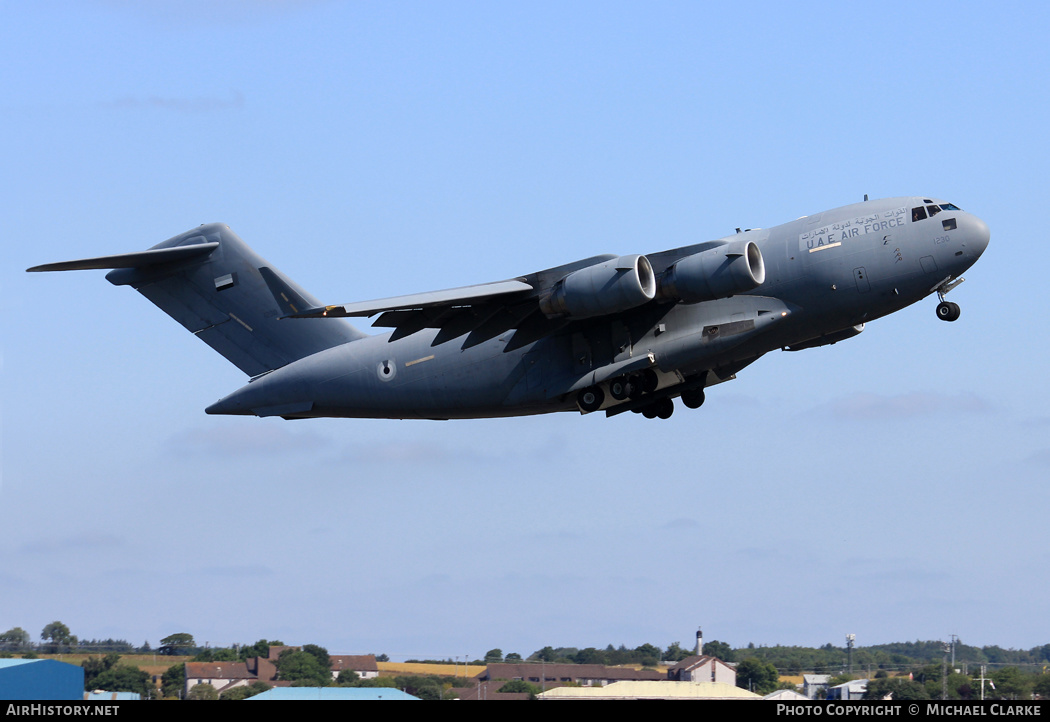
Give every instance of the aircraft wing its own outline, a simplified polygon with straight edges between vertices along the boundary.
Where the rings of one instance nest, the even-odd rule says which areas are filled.
[[[577,270],[605,262],[617,256],[601,255],[509,280],[345,304],[307,307],[293,294],[288,292],[275,274],[263,274],[285,318],[314,318],[369,317],[379,315],[372,326],[394,328],[390,340],[394,341],[427,328],[440,329],[431,344],[435,346],[467,334],[462,348],[469,348],[511,330],[515,332],[504,351],[510,351],[537,340],[566,324],[567,319],[553,319],[541,312],[539,300],[542,293],[560,279]]]
[[[514,279],[505,281],[399,296],[342,305],[326,306],[309,309],[289,316],[297,318],[322,317],[369,317],[381,312],[389,311],[454,306],[468,306],[487,301],[499,296],[507,296],[533,291],[534,287],[520,280]]]

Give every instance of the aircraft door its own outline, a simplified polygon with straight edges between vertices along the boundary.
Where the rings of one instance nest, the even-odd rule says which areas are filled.
[[[581,372],[589,370],[592,366],[592,350],[590,341],[585,334],[577,332],[572,334],[571,338],[572,346],[572,357],[575,370]]]
[[[633,354],[633,344],[629,329],[625,324],[618,320],[616,320],[611,323],[610,331],[611,335],[613,362],[614,363],[630,358]]]
[[[589,371],[632,357],[632,342],[629,329],[622,321],[615,320],[610,322],[596,324],[585,330],[571,334],[573,369],[576,373]]]
[[[866,293],[870,291],[870,287],[867,275],[867,270],[863,267],[858,267],[853,269],[854,280],[856,284],[857,288],[860,293]]]

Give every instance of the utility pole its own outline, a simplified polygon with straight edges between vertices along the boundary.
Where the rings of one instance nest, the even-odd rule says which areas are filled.
[[[846,639],[848,654],[848,670],[851,675],[853,674],[853,649],[856,635],[851,633],[846,635]]]
[[[985,678],[986,670],[986,665],[981,664],[981,669],[980,675],[981,689],[981,700],[984,701],[985,697],[985,681],[991,683],[991,681]],[[992,687],[994,690],[994,683]]]
[[[950,648],[950,644],[943,644],[942,671],[942,694],[941,699],[943,700],[947,699],[947,665],[948,653]]]

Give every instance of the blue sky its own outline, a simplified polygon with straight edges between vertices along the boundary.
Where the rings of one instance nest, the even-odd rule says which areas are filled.
[[[580,3],[96,2],[0,3],[3,235],[0,628],[38,629],[59,618],[81,637],[119,637],[138,643],[185,630],[215,646],[266,638],[325,645],[333,653],[386,652],[394,658],[480,656],[491,647],[527,654],[543,646],[689,642],[696,628],[729,644],[838,644],[852,632],[860,645],[959,635],[964,642],[1029,648],[1046,640],[1050,418],[1040,272],[1050,261],[1040,212],[1048,192],[1047,8],[1037,3],[828,4]],[[101,272],[25,274],[39,263],[142,249],[206,221],[225,221],[258,252],[325,302],[338,303],[507,278],[599,253],[655,252],[856,202],[865,194],[940,196],[982,217],[992,229],[991,247],[951,298],[963,307],[957,324],[937,322],[932,299],[879,321],[847,343],[796,354],[773,353],[710,394],[705,408],[656,423],[631,414],[451,422],[327,420],[293,422],[204,415],[203,408],[243,384],[242,374],[135,293],[106,283]]]

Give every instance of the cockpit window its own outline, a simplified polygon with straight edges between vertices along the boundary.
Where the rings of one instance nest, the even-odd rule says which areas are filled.
[[[961,209],[953,204],[949,203],[935,204],[928,199],[924,199],[924,202],[930,204],[925,206],[917,206],[912,209],[912,221],[915,222],[931,218],[942,211],[961,211]]]

